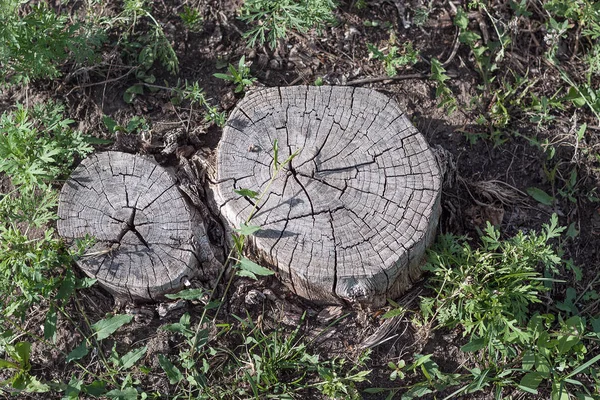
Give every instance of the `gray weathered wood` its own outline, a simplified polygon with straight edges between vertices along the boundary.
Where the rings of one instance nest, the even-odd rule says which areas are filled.
[[[63,187],[60,196],[58,211],[59,219],[57,226],[59,234],[69,240],[91,235],[98,241],[77,263],[87,275],[97,278],[98,282],[118,296],[136,300],[143,299],[150,300],[159,298],[164,294],[182,289],[185,281],[201,273],[211,275],[214,271],[204,270],[212,266],[213,257],[207,241],[203,225],[196,212],[187,202],[177,187],[173,176],[153,160],[138,155],[116,152],[104,152],[91,155],[78,166]]]
[[[439,217],[441,176],[434,157],[424,138],[409,121],[393,100],[373,90],[358,88],[325,86],[274,88],[250,93],[239,103],[229,118],[218,148],[216,199],[225,218],[237,228],[246,221],[253,207],[253,200],[237,195],[233,190],[245,188],[260,192],[264,190],[273,173],[273,142],[278,141],[280,162],[299,149],[299,154],[278,176],[250,223],[263,228],[251,237],[252,249],[259,260],[277,269],[294,292],[312,300],[323,302],[356,301],[378,305],[404,292],[420,274],[420,266],[426,247],[433,241]]]

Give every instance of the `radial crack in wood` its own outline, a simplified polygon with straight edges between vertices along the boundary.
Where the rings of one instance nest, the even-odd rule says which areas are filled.
[[[117,296],[135,300],[153,300],[182,288],[186,280],[199,275],[208,280],[214,276],[214,257],[207,240],[203,222],[194,208],[190,206],[177,187],[175,178],[165,169],[149,158],[118,152],[105,152],[95,154],[84,160],[73,172],[61,191],[58,210],[59,219],[57,226],[59,234],[70,241],[90,235],[96,239],[96,243],[77,261],[80,268]]]
[[[274,141],[278,142],[278,162],[282,161],[295,152],[300,152],[278,175],[252,218],[251,224],[262,227],[249,241],[258,260],[277,269],[287,284],[299,295],[323,303],[338,302],[342,299],[378,305],[408,289],[420,275],[420,266],[426,247],[433,241],[440,213],[441,175],[434,156],[424,138],[409,121],[393,100],[373,90],[347,87],[288,87],[261,90],[246,95],[229,117],[218,151],[216,198],[223,216],[236,228],[247,221],[254,207],[252,200],[234,193],[238,189],[265,190],[274,170]]]

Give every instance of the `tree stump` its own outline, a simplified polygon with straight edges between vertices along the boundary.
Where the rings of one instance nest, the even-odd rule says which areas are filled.
[[[378,305],[404,292],[420,274],[420,264],[427,246],[433,241],[440,213],[441,175],[434,156],[423,137],[409,121],[393,100],[373,90],[359,88],[325,87],[293,87],[266,89],[248,94],[237,106],[229,118],[218,148],[216,200],[224,217],[236,227],[245,222],[253,209],[255,200],[235,193],[235,189],[250,189],[259,193],[265,189],[273,173],[274,141],[278,142],[279,162],[299,150],[298,155],[281,171],[260,204],[250,223],[262,228],[251,237],[251,248],[258,260],[276,269],[294,292],[308,299],[323,303],[338,303],[342,300]]]
[[[205,276],[210,276],[213,258],[202,222],[194,208],[190,206],[177,187],[175,178],[165,169],[149,158],[118,152],[104,152],[91,155],[76,168],[60,193],[57,228],[60,235],[70,241],[90,235],[96,239],[96,243],[77,263],[88,276],[96,278],[98,282],[118,297],[123,297],[133,300],[152,300],[161,298],[163,294],[176,291],[182,288],[186,280],[198,275],[200,268]]]

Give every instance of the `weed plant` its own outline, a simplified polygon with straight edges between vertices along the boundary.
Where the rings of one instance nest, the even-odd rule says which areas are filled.
[[[47,314],[44,326],[47,339],[53,338],[56,327],[56,306],[63,303],[73,292],[76,286],[83,287],[85,283],[76,279],[69,267],[84,250],[91,243],[91,239],[79,240],[72,249],[56,238],[55,231],[46,225],[57,218],[56,212],[57,194],[52,184],[67,173],[75,157],[81,157],[91,152],[92,148],[83,135],[69,126],[74,122],[64,118],[62,106],[52,103],[35,105],[31,110],[17,104],[16,111],[4,113],[0,118],[0,171],[5,176],[5,185],[13,188],[0,196],[0,281],[0,292],[4,294],[0,300],[0,355],[4,354],[5,358],[0,358],[0,368],[12,371],[7,381],[0,383],[0,387],[7,384],[17,391],[48,391],[49,387],[30,374],[31,366],[30,360],[31,342],[15,339],[22,334],[6,328],[21,329],[19,322],[31,306],[45,303],[49,299],[55,299]],[[44,229],[43,234],[35,230]]]
[[[257,78],[252,77],[250,73],[250,68],[246,64],[245,60],[245,56],[241,56],[236,69],[235,65],[229,64],[227,74],[219,73],[214,74],[214,76],[220,79],[231,82],[236,85],[235,89],[235,93],[241,93],[249,87],[253,85]]]
[[[411,42],[403,43],[402,49],[400,49],[396,46],[391,44],[387,48],[379,49],[374,45],[367,43],[367,47],[371,58],[381,61],[388,76],[392,77],[396,75],[399,68],[416,64],[419,60],[419,53],[414,48]],[[389,43],[393,43],[396,39],[391,39]]]
[[[49,228],[39,237],[31,231],[35,228],[43,228],[49,222],[57,218],[55,212],[57,194],[51,183],[66,175],[75,157],[81,157],[91,152],[92,148],[83,135],[69,126],[74,122],[64,118],[62,106],[52,103],[44,103],[28,109],[19,104],[14,112],[4,113],[0,118],[0,172],[9,176],[13,191],[2,194],[0,201],[0,247],[0,291],[6,295],[2,298],[4,312],[12,313],[15,309],[21,309],[50,295],[60,281],[60,275],[53,274],[54,269],[67,267],[73,254],[66,250],[61,242],[55,239],[53,230]]]
[[[97,29],[88,29],[80,23],[69,24],[68,16],[58,14],[49,8],[46,2],[38,2],[30,6],[30,10],[25,13],[21,10],[23,2],[18,0],[6,0],[0,3],[0,63],[2,67],[0,71],[0,79],[4,82],[20,83],[25,84],[38,78],[51,79],[60,76],[60,66],[70,58],[80,63],[84,63],[95,58],[97,49],[101,46],[105,38]]]
[[[543,270],[555,271],[561,260],[548,242],[560,235],[564,228],[557,226],[557,217],[554,215],[550,224],[544,226],[544,230],[539,234],[526,235],[522,232],[507,240],[500,240],[500,234],[489,222],[481,238],[482,246],[473,250],[465,238],[456,237],[452,235],[441,235],[436,246],[431,252],[424,270],[433,273],[430,282],[436,293],[436,298],[424,298],[421,304],[424,319],[434,317],[441,326],[454,328],[460,325],[465,335],[478,340],[484,348],[490,350],[489,356],[496,356],[495,342],[508,342],[522,335],[522,328],[527,322],[531,306],[541,302],[540,296],[547,290],[544,285]],[[503,356],[508,357],[515,356],[507,351]]]
[[[336,6],[335,2],[330,0],[245,0],[241,8],[239,18],[250,25],[250,29],[243,35],[248,41],[248,47],[261,46],[267,43],[272,49],[276,49],[277,41],[286,37],[290,30],[304,33],[313,28],[321,29],[327,25],[335,23],[333,12]]]
[[[600,385],[600,356],[597,342],[600,337],[600,321],[597,317],[590,320],[580,315],[568,316],[559,312],[547,312],[541,305],[543,297],[555,281],[544,277],[556,273],[559,266],[564,263],[552,244],[566,228],[558,227],[558,218],[554,214],[549,224],[545,224],[541,232],[518,233],[515,237],[502,240],[497,230],[489,222],[481,237],[481,248],[472,248],[467,239],[448,234],[441,235],[436,245],[430,251],[425,270],[431,273],[429,284],[436,297],[422,297],[421,302],[421,315],[414,318],[417,324],[435,324],[435,328],[460,329],[469,341],[460,348],[471,361],[465,372],[449,373],[442,371],[431,355],[415,354],[411,364],[403,360],[389,364],[391,380],[402,379],[408,376],[425,378],[416,383],[392,389],[372,388],[367,392],[376,393],[388,392],[391,399],[395,393],[403,392],[403,399],[417,398],[444,391],[447,399],[492,388],[494,398],[501,399],[515,390],[534,395],[548,394],[554,400],[575,398],[596,399]],[[392,317],[406,312],[402,307],[389,312],[385,317]]]
[[[187,29],[192,32],[201,32],[203,25],[203,20],[199,10],[196,8],[191,7],[187,5],[184,5],[184,9],[179,15],[182,21]]]

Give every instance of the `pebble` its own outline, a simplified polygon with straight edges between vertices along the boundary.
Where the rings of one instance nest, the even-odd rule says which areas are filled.
[[[337,318],[341,317],[344,309],[340,306],[328,306],[321,311],[317,316],[317,322],[323,325],[327,324]]]
[[[250,306],[257,305],[261,304],[265,299],[266,297],[263,293],[256,289],[252,289],[246,294],[245,299],[245,303]]]
[[[178,309],[185,308],[187,305],[187,301],[182,299],[179,300],[174,302],[162,303],[160,303],[157,308],[158,313],[160,318],[163,318],[173,311]]]
[[[273,69],[274,70],[279,70],[283,67],[282,66],[281,60],[277,59],[271,59],[269,62],[269,68]]]

